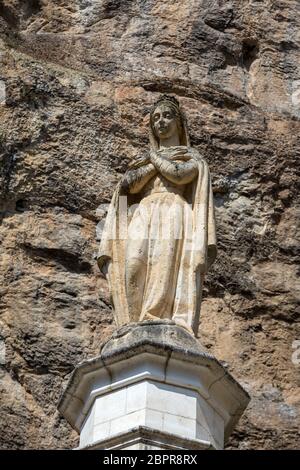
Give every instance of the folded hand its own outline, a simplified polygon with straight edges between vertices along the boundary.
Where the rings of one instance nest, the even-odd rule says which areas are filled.
[[[175,146],[177,147],[163,148],[158,150],[159,155],[169,160],[176,160],[187,161],[191,159],[192,155],[189,148],[182,146]]]
[[[128,166],[129,170],[130,169],[138,168],[147,164],[150,163],[150,157],[148,156],[142,155],[144,156],[139,156],[134,159]]]

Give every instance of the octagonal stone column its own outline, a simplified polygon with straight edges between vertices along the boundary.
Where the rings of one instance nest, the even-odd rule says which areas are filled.
[[[176,325],[171,321],[134,323],[121,328],[102,346],[99,356],[82,362],[76,367],[62,396],[58,407],[60,412],[80,435],[79,449],[223,449],[225,443],[250,400],[249,395],[215,358],[205,350],[197,340],[184,329]]]

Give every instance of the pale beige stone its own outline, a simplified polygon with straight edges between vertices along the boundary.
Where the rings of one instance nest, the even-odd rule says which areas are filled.
[[[205,274],[216,257],[216,237],[213,198],[208,165],[199,153],[190,146],[185,116],[180,109],[177,100],[164,94],[155,105],[150,114],[150,155],[136,158],[115,191],[108,213],[99,250],[98,263],[101,271],[108,279],[114,307],[116,326],[138,321],[164,319],[171,319],[195,334],[198,332],[202,287]],[[127,203],[131,210],[127,211]]]

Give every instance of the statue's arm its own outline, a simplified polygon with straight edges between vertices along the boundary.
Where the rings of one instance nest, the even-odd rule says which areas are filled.
[[[190,183],[197,175],[198,171],[198,167],[197,162],[193,159],[183,162],[178,162],[169,160],[161,155],[157,152],[151,152],[151,161],[160,174],[166,178],[173,183],[180,185]]]
[[[158,172],[152,163],[148,164],[140,167],[136,169],[132,169],[127,172],[124,176],[121,187],[126,192],[133,194],[140,192],[141,190],[154,175]]]

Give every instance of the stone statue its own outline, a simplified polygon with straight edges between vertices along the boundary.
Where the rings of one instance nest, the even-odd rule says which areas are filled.
[[[197,335],[200,311],[202,287],[205,274],[216,258],[216,242],[215,223],[212,188],[208,166],[198,151],[190,146],[185,116],[181,110],[178,101],[172,96],[162,95],[154,105],[150,114],[150,155],[138,157],[130,164],[128,170],[116,188],[107,214],[99,250],[98,263],[101,272],[108,279],[114,310],[115,320],[118,327],[127,323],[168,319],[185,328],[191,333]],[[119,202],[125,198],[128,209]]]

